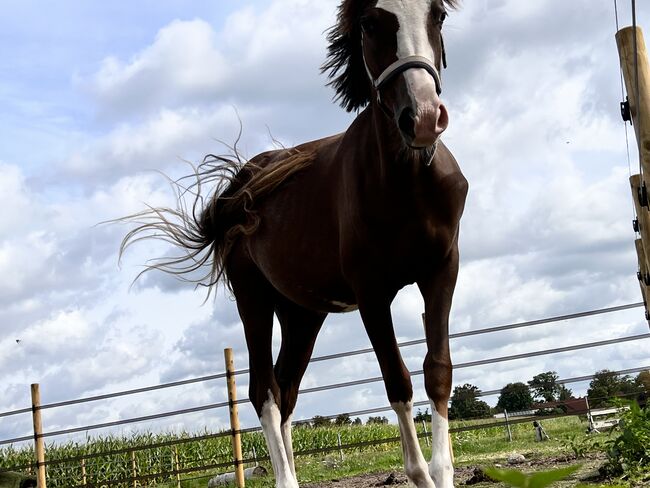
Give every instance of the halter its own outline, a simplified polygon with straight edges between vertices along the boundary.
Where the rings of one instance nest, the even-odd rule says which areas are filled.
[[[441,79],[437,69],[434,63],[424,56],[414,55],[409,56],[399,59],[392,63],[375,79],[369,69],[366,62],[365,55],[363,57],[366,70],[374,86],[378,93],[383,86],[395,77],[408,69],[417,68],[423,68],[433,77],[436,85],[436,91],[439,96],[442,91]]]
[[[442,84],[440,75],[434,63],[429,59],[423,56],[415,55],[407,56],[397,60],[384,69],[376,79],[372,74],[367,64],[363,47],[363,37],[361,38],[362,48],[362,56],[367,74],[375,89],[377,94],[377,100],[380,107],[388,116],[388,110],[383,103],[381,99],[381,88],[392,79],[406,70],[416,68],[423,68],[433,77],[436,87],[437,96],[442,93]],[[439,140],[437,140],[431,147],[426,149],[431,153],[427,155],[426,166],[429,166],[433,161]],[[443,44],[443,62],[446,68],[446,62]]]

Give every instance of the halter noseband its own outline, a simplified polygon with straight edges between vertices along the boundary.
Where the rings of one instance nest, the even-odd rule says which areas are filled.
[[[368,74],[374,86],[378,93],[382,87],[396,76],[409,69],[416,68],[423,68],[433,77],[436,85],[436,91],[439,96],[442,90],[440,75],[434,63],[426,57],[417,55],[412,55],[397,60],[391,64],[375,79],[369,69],[365,61],[364,55],[364,62]]]

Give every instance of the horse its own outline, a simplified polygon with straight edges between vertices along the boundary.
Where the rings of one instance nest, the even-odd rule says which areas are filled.
[[[196,196],[192,206],[150,209],[129,217],[140,224],[125,236],[120,251],[144,237],[163,238],[180,246],[184,253],[149,266],[184,276],[212,264],[200,283],[211,286],[223,281],[233,293],[243,326],[249,354],[250,381],[249,396],[259,418],[269,451],[277,488],[298,488],[293,456],[291,422],[301,380],[310,360],[317,335],[328,314],[358,310],[381,369],[387,396],[398,418],[406,476],[418,488],[451,488],[454,482],[448,432],[448,406],[452,377],[448,330],[449,315],[459,266],[458,237],[468,184],[451,152],[440,140],[450,118],[441,98],[441,68],[447,64],[441,29],[449,11],[457,7],[455,0],[342,0],[335,25],[328,31],[328,57],[321,68],[336,92],[335,98],[348,111],[359,111],[356,118],[345,132],[289,148],[278,148],[244,160],[234,146],[229,156],[208,155],[194,173],[195,183],[182,188]],[[432,413],[432,456],[428,466],[420,449],[412,415],[412,383],[396,342],[390,306],[399,290],[415,282],[424,300],[427,353],[424,360],[424,382]],[[271,345],[274,313],[279,321],[283,340],[274,366]],[[206,196],[202,190],[210,182],[216,187]]]

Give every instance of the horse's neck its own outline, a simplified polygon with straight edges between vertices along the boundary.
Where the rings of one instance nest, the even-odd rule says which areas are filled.
[[[388,118],[376,104],[367,108],[360,116],[357,139],[366,143],[357,145],[359,157],[355,158],[358,173],[368,184],[368,188],[374,199],[383,199],[390,200],[391,205],[396,205],[395,198],[405,203],[412,199],[413,192],[417,193],[419,187],[430,185],[433,174],[431,167],[426,166],[425,162],[413,157],[413,152],[404,150],[403,142],[394,121]]]

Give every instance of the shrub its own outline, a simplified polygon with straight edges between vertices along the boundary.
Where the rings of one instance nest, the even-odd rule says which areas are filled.
[[[650,408],[642,408],[635,402],[631,402],[629,410],[621,413],[620,433],[617,437],[607,442],[607,462],[600,471],[609,476],[620,476],[637,477],[650,472]]]

